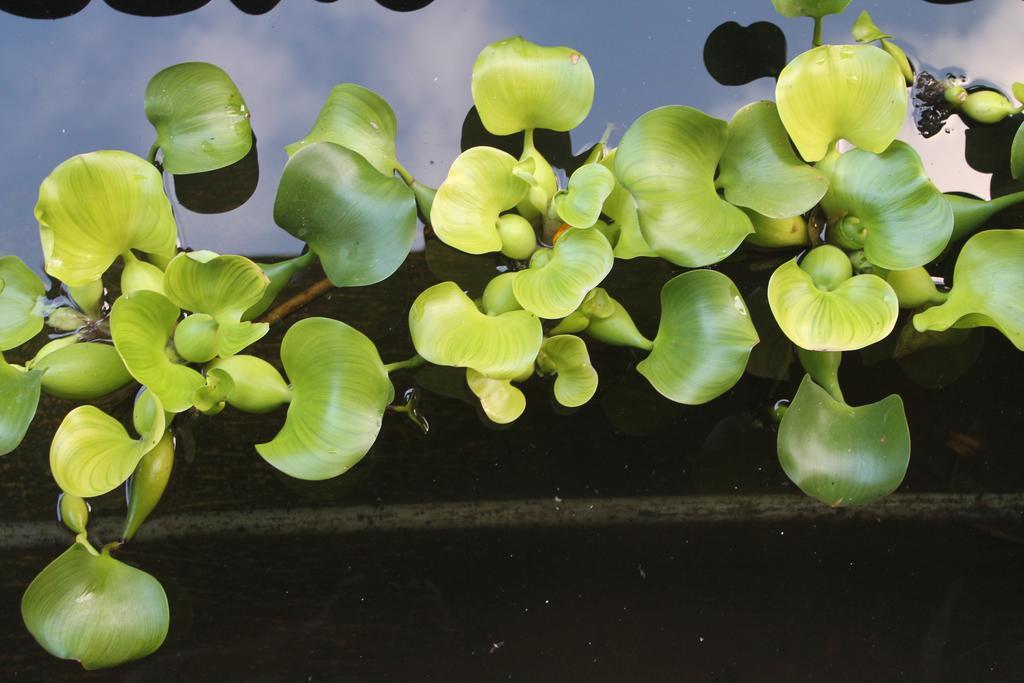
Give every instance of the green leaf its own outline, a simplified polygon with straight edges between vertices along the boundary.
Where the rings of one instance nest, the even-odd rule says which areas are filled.
[[[344,83],[333,87],[309,134],[299,141],[288,145],[285,149],[290,156],[307,145],[319,141],[330,142],[357,152],[382,174],[391,176],[399,164],[396,157],[395,140],[397,133],[397,122],[392,108],[380,95],[362,86],[351,83]]]
[[[127,491],[128,508],[121,541],[126,542],[132,539],[161,499],[171,475],[173,468],[175,446],[171,431],[166,431],[155,447],[141,459],[130,479]]]
[[[538,245],[535,231],[531,223],[520,215],[509,213],[498,217],[496,225],[501,242],[501,253],[510,258],[518,260],[528,259],[536,250]]]
[[[543,334],[539,319],[527,310],[512,311],[493,316],[484,315],[454,282],[444,282],[429,288],[420,294],[414,302],[409,312],[409,328],[417,353],[430,362],[439,365],[472,368],[492,379],[511,379],[517,377],[525,366],[532,364],[541,346]]]
[[[148,430],[138,439],[133,439],[119,422],[94,406],[86,405],[75,408],[67,414],[54,435],[50,450],[50,468],[56,482],[63,491],[85,498],[101,495],[114,489],[128,479],[143,456],[153,448],[164,434],[165,424],[162,411],[156,412]]]
[[[777,12],[786,17],[805,17],[820,18],[829,14],[838,14],[844,11],[849,4],[851,0],[771,0]]]
[[[882,31],[873,21],[869,13],[865,9],[858,16],[852,27],[852,35],[857,42],[864,43],[868,43],[885,38],[891,38],[892,36]]]
[[[746,243],[763,248],[785,248],[800,247],[809,245],[810,241],[806,220],[801,216],[796,216],[779,219],[769,218],[749,209],[744,209],[754,228],[754,232],[746,237]]]
[[[197,388],[193,394],[192,401],[197,410],[207,415],[217,415],[225,408],[227,397],[233,393],[235,387],[233,377],[227,371],[216,368],[209,368],[206,373],[206,384]]]
[[[283,171],[274,206],[274,218],[278,225],[297,238],[306,242],[319,257],[326,273],[334,285],[340,287],[369,285],[384,280],[397,270],[408,254],[416,232],[416,201],[413,192],[400,178],[383,175],[358,153],[328,142],[310,143],[292,155]]]
[[[158,133],[155,145],[163,150],[163,167],[167,172],[178,175],[211,171],[231,165],[247,155],[253,144],[250,115],[242,95],[227,73],[215,65],[201,62],[186,62],[169,67],[157,73],[148,83],[145,93],[145,114]]]
[[[517,276],[517,271],[509,271],[495,276],[487,284],[480,300],[480,308],[485,314],[493,316],[512,311],[524,309],[515,297],[513,286]]]
[[[945,303],[928,309],[914,316],[913,323],[918,331],[941,331],[951,328],[994,327],[1004,334],[1017,349],[1024,350],[1024,230],[987,230],[973,236],[966,242],[957,259],[954,269],[953,286]]]
[[[661,294],[661,318],[653,349],[648,357],[637,365],[637,369],[659,393],[676,402],[693,405],[706,403],[731,388],[742,375],[751,350],[759,341],[746,306],[736,287],[728,277],[716,271],[696,270],[676,276],[663,286]]]
[[[121,294],[127,294],[135,291],[146,290],[153,291],[161,294],[165,294],[163,282],[164,278],[164,272],[154,264],[138,259],[131,251],[123,253],[124,267],[121,274]]]
[[[822,203],[832,226],[841,220],[852,229],[853,237],[846,237],[841,245],[850,248],[863,247],[865,255],[872,264],[890,270],[905,270],[926,264],[939,255],[948,243],[953,231],[953,213],[946,199],[930,180],[917,153],[906,143],[895,141],[881,154],[855,149],[842,154],[834,166],[830,188]]]
[[[621,303],[613,298],[600,288],[594,290],[596,298],[602,295],[607,298],[608,311],[606,315],[590,315],[586,329],[589,336],[596,340],[609,345],[631,347],[650,351],[653,347],[653,342],[645,337],[636,326],[631,316]],[[586,300],[581,308],[585,310],[591,307]]]
[[[808,350],[821,351],[842,351],[859,349],[879,341],[888,335],[894,327],[898,316],[898,300],[892,288],[878,276],[865,274],[853,276],[836,283],[818,282],[793,259],[780,266],[772,275],[768,287],[768,298],[773,314],[786,336],[798,346]],[[825,246],[814,250],[834,250],[845,260],[845,255],[835,247]]]
[[[95,400],[107,395],[131,382],[132,378],[113,345],[97,342],[61,344],[49,353],[44,346],[31,363],[31,367],[44,372],[42,387],[47,394],[60,398],[81,401]]]
[[[291,397],[291,390],[280,374],[270,363],[257,357],[246,355],[236,355],[228,358],[217,359],[207,366],[208,370],[217,369],[227,372],[233,379],[234,389],[227,397],[227,403],[233,407],[242,411],[257,414],[270,412],[289,402]]]
[[[669,106],[649,111],[637,119],[624,134],[613,163],[615,176],[635,199],[641,232],[648,245],[661,256],[678,265],[696,267],[718,262],[733,252],[752,230],[751,222],[742,211],[718,196],[714,180],[716,169],[727,142],[727,124],[690,107]]]
[[[642,256],[656,257],[657,253],[645,241],[639,227],[639,219],[635,200],[617,180],[614,188],[606,200],[602,212],[614,221],[609,227],[599,221],[597,227],[605,233],[613,247],[615,258],[630,259]],[[600,161],[603,166],[613,169],[616,149]]]
[[[36,308],[38,300],[45,295],[46,289],[40,279],[17,256],[5,256],[0,259],[0,351],[11,349],[21,345],[34,337],[43,327],[43,318]]]
[[[557,374],[554,385],[554,395],[559,404],[572,408],[580,406],[588,402],[596,392],[598,384],[598,374],[591,364],[586,345],[582,339],[573,335],[556,335],[545,339],[537,359],[538,366],[544,374]]]
[[[190,311],[209,314],[219,322],[238,322],[245,311],[261,299],[269,283],[269,279],[259,266],[243,256],[231,255],[220,255],[207,251],[181,252],[168,265],[164,274],[164,286],[167,298],[178,307]]]
[[[521,306],[541,318],[552,319],[562,318],[573,312],[583,301],[584,297],[608,275],[614,262],[614,258],[611,247],[602,233],[596,230],[571,228],[560,236],[551,250],[539,250],[531,259],[530,268],[517,272],[513,285],[514,294]]]
[[[898,395],[891,395],[878,402],[860,407],[852,407],[834,399],[806,375],[793,401],[784,415],[778,434],[778,451],[780,463],[787,476],[806,494],[834,507],[865,504],[886,496],[900,486],[908,467],[910,454],[910,437],[902,401]]]
[[[322,480],[337,476],[347,471],[363,458],[375,441],[380,429],[384,411],[394,396],[394,390],[374,344],[360,332],[340,321],[323,318],[307,318],[293,325],[285,335],[281,347],[281,361],[292,384],[291,399],[284,426],[270,442],[258,444],[255,449],[268,463],[290,476],[307,480]]]
[[[137,291],[119,298],[111,309],[110,326],[114,344],[130,374],[138,381],[149,388],[168,412],[178,413],[192,407],[191,399],[193,392],[204,383],[203,377],[193,369],[173,362],[167,353],[168,342],[174,332],[180,312],[165,296],[150,291]]]
[[[1012,143],[1010,153],[1010,165],[1012,177],[1016,180],[1024,180],[1024,123],[1022,123],[1015,134]]]
[[[795,154],[774,102],[760,101],[741,108],[729,123],[727,144],[721,158],[717,186],[724,188],[725,199],[735,205],[748,208],[770,218],[781,219],[801,215],[815,206],[828,189],[829,181],[822,171],[806,164]]]
[[[567,190],[563,193],[555,196],[555,208],[562,221],[571,226],[581,228],[589,228],[597,222],[605,201],[616,185],[616,180],[609,169],[599,164],[585,164],[575,171],[569,179]]]
[[[467,253],[478,254],[502,250],[503,244],[498,228],[499,215],[517,205],[527,194],[530,185],[512,172],[518,162],[511,155],[492,147],[474,147],[460,154],[453,163],[445,180],[438,189],[431,211],[430,223],[438,237],[445,243]]]
[[[776,100],[780,117],[801,155],[809,162],[820,161],[838,139],[845,139],[857,147],[876,153],[882,153],[896,137],[905,119],[908,102],[904,78],[898,63],[882,49],[869,45],[822,45],[797,56],[780,73],[776,88]]]
[[[938,291],[929,273],[922,267],[912,268],[912,269],[893,271],[883,271],[885,280],[893,289],[897,296],[900,308],[913,309],[929,304],[942,303],[947,298],[945,293]]]
[[[153,166],[135,155],[121,151],[98,151],[72,157],[58,165],[42,183],[35,208],[45,260],[46,272],[72,286],[86,285],[100,278],[118,256],[132,249],[167,256],[173,254],[177,240],[177,231],[169,201],[164,193],[161,175]]]
[[[309,266],[315,259],[315,253],[310,251],[299,256],[270,264],[257,263],[267,276],[269,280],[269,284],[260,300],[249,308],[242,316],[242,320],[249,321],[258,318],[271,307],[281,292],[289,283],[294,275],[300,270]]]
[[[490,378],[471,368],[466,368],[466,380],[470,389],[479,400],[482,409],[490,420],[498,424],[508,424],[517,419],[525,410],[526,400],[521,390],[511,384],[510,380]]]
[[[521,37],[513,37],[488,45],[479,55],[473,65],[471,88],[473,100],[485,128],[494,135],[505,135],[538,128],[560,131],[568,131],[578,126],[586,117],[592,105],[594,93],[594,79],[589,63],[583,55],[571,48],[539,46]]]
[[[36,412],[41,390],[43,371],[33,370],[26,371],[16,366],[10,366],[0,354],[0,455],[5,455],[16,449],[23,439]]]
[[[157,579],[147,573],[116,560],[106,553],[99,554],[77,541],[44,569],[30,584],[21,600],[21,614],[28,630],[46,651],[59,658],[78,660],[86,670],[106,668],[146,656],[158,649],[165,639],[169,624],[169,608],[165,592]]]

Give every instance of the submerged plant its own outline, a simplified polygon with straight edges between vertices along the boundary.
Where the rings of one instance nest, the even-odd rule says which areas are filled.
[[[601,139],[565,179],[536,144],[538,130],[571,131],[586,118],[594,101],[594,74],[581,52],[512,38],[485,47],[473,66],[471,90],[483,126],[490,134],[522,136],[520,155],[483,145],[460,153],[437,191],[418,182],[398,161],[396,114],[379,95],[357,84],[335,86],[307,135],[291,145],[273,209],[276,224],[308,245],[307,253],[276,264],[258,264],[243,256],[178,250],[176,224],[160,173],[197,174],[239,163],[254,145],[249,110],[232,79],[213,64],[183,63],[158,72],[145,91],[145,113],[157,132],[148,160],[120,150],[72,156],[43,180],[36,209],[47,273],[63,283],[63,297],[48,300],[43,282],[16,257],[0,257],[0,352],[16,350],[49,326],[56,336],[21,366],[0,358],[0,455],[15,451],[28,429],[41,393],[87,402],[137,383],[131,431],[95,405],[70,410],[54,435],[49,457],[62,519],[76,540],[28,586],[21,607],[27,628],[47,651],[97,669],[144,656],[161,646],[169,623],[168,601],[157,579],[114,558],[156,508],[175,467],[174,421],[188,410],[214,416],[228,407],[259,415],[287,411],[275,436],[254,449],[269,464],[293,478],[320,480],[343,475],[368,455],[391,408],[425,425],[417,405],[396,406],[391,374],[427,364],[455,369],[463,393],[494,423],[513,423],[527,408],[519,383],[551,376],[554,401],[568,409],[590,402],[600,382],[589,344],[627,347],[635,369],[661,396],[684,405],[704,404],[730,390],[745,372],[784,379],[794,352],[806,373],[778,428],[780,469],[805,493],[831,506],[867,504],[898,489],[910,462],[910,436],[901,398],[894,395],[857,408],[846,403],[837,374],[843,354],[897,337],[897,354],[967,342],[973,327],[993,327],[1024,349],[1024,229],[986,230],[994,214],[1024,194],[986,202],[940,193],[912,148],[896,138],[905,119],[912,66],[903,51],[864,12],[852,27],[856,45],[822,45],[822,16],[842,12],[850,0],[772,0],[781,14],[815,19],[814,48],[795,57],[779,74],[775,100],[743,106],[727,123],[683,104],[660,107],[637,118],[614,148]],[[260,320],[295,273],[319,260],[329,288],[376,284],[392,275],[407,258],[420,215],[439,241],[471,258],[502,259],[502,273],[489,266],[477,299],[451,279],[419,292],[407,316],[414,357],[385,363],[371,339],[342,321],[310,317],[289,327],[280,349],[281,368],[246,352],[285,314],[277,311]],[[645,336],[605,281],[619,259],[668,260],[676,270],[661,288],[659,324],[653,340]],[[89,539],[89,500],[125,485],[129,496],[122,538],[96,550]],[[746,297],[718,265],[742,249],[782,254],[765,286]],[[927,270],[954,243],[969,237],[957,260],[951,289]],[[981,122],[1011,111],[969,94],[958,105]],[[1024,174],[1024,141],[1013,141],[1013,173]],[[118,296],[111,296],[111,265],[123,261]],[[911,310],[911,323],[898,327],[901,308]]]

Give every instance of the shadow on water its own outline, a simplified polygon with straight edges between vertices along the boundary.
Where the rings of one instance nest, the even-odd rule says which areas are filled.
[[[719,83],[726,85],[743,85],[762,77],[776,78],[787,62],[785,35],[775,23],[760,21],[744,27],[733,20],[719,25],[711,33],[704,44],[703,61],[708,73]],[[736,50],[735,45],[744,45],[744,50]]]
[[[181,205],[194,212],[204,214],[226,213],[242,206],[255,192],[259,179],[259,169],[256,137],[253,135],[252,147],[245,157],[226,167],[212,171],[174,176],[174,189],[176,198]]]

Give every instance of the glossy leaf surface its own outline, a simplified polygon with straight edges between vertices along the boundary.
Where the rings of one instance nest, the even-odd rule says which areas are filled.
[[[640,117],[629,127],[616,151],[613,165],[615,176],[635,199],[641,232],[648,245],[661,256],[678,265],[696,267],[718,262],[733,252],[752,229],[749,218],[739,209],[717,195],[714,178],[718,163],[727,141],[727,124],[690,107],[668,106],[648,112]]]
[[[895,293],[887,283],[877,276],[864,274],[850,277],[832,287],[820,286],[794,259],[780,266],[772,275],[768,287],[768,300],[776,320],[788,338],[803,349],[818,351],[842,351],[859,349],[881,340],[893,330],[898,314],[898,301]]]
[[[145,93],[145,114],[157,132],[156,144],[163,150],[163,168],[171,174],[189,174],[215,170],[231,165],[246,156],[254,143],[247,106],[237,87],[225,71],[212,64],[200,62],[188,62],[171,66],[157,73],[148,83]]]
[[[169,200],[164,193],[161,175],[151,164],[131,153],[119,151],[99,151],[75,156],[59,164],[41,184],[34,215],[39,223],[46,271],[71,286],[86,285],[98,279],[118,256],[131,249],[168,256],[173,253],[177,240],[177,231]]]
[[[610,273],[614,260],[612,249],[604,235],[596,230],[573,228],[562,234],[552,250],[537,253],[531,261],[530,268],[517,272],[513,285],[513,292],[520,305],[540,318],[555,319],[567,316],[579,306],[588,292],[598,285]]]
[[[881,154],[855,149],[842,154],[834,165],[830,187],[823,204],[832,222],[856,219],[856,229],[863,234],[856,239],[862,244],[866,258],[874,265],[891,270],[905,270],[926,264],[939,255],[948,243],[953,231],[953,212],[943,195],[929,179],[919,156],[908,144],[896,140]],[[844,246],[862,246],[855,243]]]
[[[35,370],[28,371],[9,365],[0,354],[0,455],[5,455],[16,449],[23,439],[35,414],[40,396],[43,372]]]
[[[778,436],[778,450],[780,463],[787,476],[805,493],[832,507],[858,505],[871,502],[889,494],[900,485],[908,468],[910,453],[910,436],[902,401],[898,395],[891,395],[878,402],[860,407],[852,407],[836,400],[806,376],[781,423]]]
[[[466,368],[466,375],[467,385],[480,402],[481,408],[490,420],[498,424],[509,424],[518,418],[525,411],[526,401],[524,394],[507,379],[492,379],[471,368]]]
[[[43,318],[35,309],[39,298],[45,295],[46,291],[40,279],[16,256],[0,256],[0,351],[11,349],[21,345],[35,336],[43,327]]]
[[[430,362],[439,365],[472,368],[493,379],[511,379],[517,377],[524,366],[532,364],[541,346],[543,334],[539,318],[525,310],[512,311],[493,316],[486,315],[478,310],[476,306],[454,282],[447,282],[432,286],[419,295],[412,305],[409,315],[409,328],[417,353]]]
[[[568,131],[578,126],[589,113],[594,98],[594,78],[589,63],[583,55],[569,47],[551,47],[537,45],[521,37],[513,37],[488,45],[479,55],[474,63],[471,83],[473,100],[485,128],[495,135],[505,135],[538,128],[560,131]]]
[[[383,175],[358,153],[328,142],[316,142],[295,152],[286,165],[278,188],[274,209],[274,221],[295,237],[306,242],[319,257],[326,273],[334,285],[341,287],[369,285],[385,279],[395,272],[409,253],[416,230],[416,203],[414,193],[400,178]]]
[[[759,341],[747,308],[735,285],[728,277],[716,271],[696,270],[676,276],[663,286],[661,294],[661,318],[651,354],[637,365],[637,371],[646,377],[658,392],[675,402],[693,405],[708,402],[731,388],[742,375],[751,350]]]
[[[397,122],[391,106],[376,93],[362,86],[351,83],[344,83],[333,87],[310,132],[301,140],[285,147],[290,156],[303,147],[318,141],[330,142],[357,152],[382,174],[391,176],[398,165],[394,141],[397,134]]]
[[[42,387],[47,394],[60,398],[82,401],[96,400],[128,384],[133,379],[113,345],[97,342],[81,342],[65,346],[43,356],[33,363],[34,368],[44,372]]]
[[[559,217],[567,224],[579,228],[589,228],[597,222],[605,201],[615,187],[616,181],[610,170],[603,165],[595,164],[585,164],[575,171],[570,178],[566,192],[555,196],[555,206]]]
[[[581,338],[574,335],[556,335],[545,339],[538,357],[538,365],[543,372],[557,374],[554,384],[554,395],[559,404],[572,408],[580,406],[588,402],[596,392],[599,380],[597,372],[592,366],[586,344]]]
[[[499,214],[516,206],[527,195],[529,184],[512,172],[517,163],[514,157],[498,149],[487,147],[474,147],[460,154],[453,163],[444,182],[439,187],[432,206],[430,221],[438,237],[447,244],[467,253],[478,254],[502,250],[502,242],[497,225]]]
[[[359,331],[339,321],[323,318],[307,318],[293,325],[285,335],[281,348],[281,360],[292,385],[291,400],[284,426],[270,442],[258,444],[255,449],[267,462],[288,475],[307,480],[321,480],[337,476],[347,471],[365,456],[377,437],[385,408],[393,400],[394,390],[373,343]]]
[[[122,537],[123,541],[131,540],[159,502],[167,486],[173,469],[175,445],[171,432],[167,430],[154,448],[140,460],[128,484],[127,495],[128,507]]]
[[[953,287],[945,303],[928,309],[914,316],[913,323],[918,331],[941,331],[951,328],[994,327],[1004,334],[1017,349],[1024,350],[1024,230],[988,230],[975,235],[968,240],[959,254],[954,268]]]
[[[156,413],[147,431],[138,439],[133,439],[119,422],[95,406],[85,405],[74,409],[67,414],[55,433],[50,450],[50,468],[56,482],[63,491],[85,498],[101,495],[112,490],[129,478],[143,456],[155,446],[163,435],[165,426],[162,410]]]
[[[725,198],[733,204],[751,209],[767,217],[781,219],[803,214],[817,204],[828,188],[828,179],[822,171],[806,164],[794,152],[774,102],[760,101],[741,108],[729,123],[727,143],[721,158],[717,184],[724,189]]]
[[[233,379],[234,389],[227,397],[228,404],[242,411],[252,413],[267,413],[289,402],[291,394],[291,390],[276,368],[265,360],[249,355],[235,355],[228,358],[217,359],[207,367],[211,369],[219,369],[228,373]]]
[[[118,298],[112,309],[110,323],[114,344],[130,374],[138,381],[149,388],[168,412],[178,413],[190,408],[192,393],[205,382],[201,375],[193,369],[173,362],[165,350],[176,327],[180,311],[165,296],[149,291],[138,291]]]
[[[86,670],[106,668],[146,656],[160,647],[166,636],[169,624],[169,609],[166,595],[160,583],[151,575],[121,562],[106,554],[96,554],[77,541],[42,571],[30,584],[21,601],[21,613],[27,629],[45,650],[56,657],[78,660]]]
[[[822,45],[797,56],[781,71],[776,88],[776,100],[781,120],[805,161],[814,162],[824,158],[835,141],[845,139],[859,148],[875,153],[882,153],[900,132],[906,113],[908,102],[904,77],[898,63],[882,49],[869,45]]]

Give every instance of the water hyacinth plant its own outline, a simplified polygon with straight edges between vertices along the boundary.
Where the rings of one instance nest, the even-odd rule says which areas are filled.
[[[454,368],[489,421],[513,424],[527,406],[520,384],[538,376],[553,377],[553,400],[568,409],[585,405],[596,393],[601,375],[588,350],[595,344],[630,348],[638,374],[669,401],[692,406],[713,401],[758,367],[757,345],[785,362],[795,357],[806,373],[778,427],[779,468],[806,494],[832,507],[871,503],[899,488],[911,460],[910,434],[902,400],[895,394],[858,407],[846,403],[839,376],[842,355],[893,340],[902,356],[930,346],[968,344],[971,328],[993,327],[1024,350],[1024,230],[990,225],[993,216],[1024,193],[987,201],[941,193],[912,147],[896,138],[906,117],[914,67],[902,49],[863,12],[854,24],[852,44],[823,44],[823,17],[842,12],[850,0],[772,0],[781,15],[814,19],[813,47],[789,61],[778,75],[775,101],[750,102],[725,122],[684,103],[659,107],[636,118],[614,146],[604,138],[562,174],[535,144],[540,131],[570,132],[588,116],[595,96],[595,77],[585,56],[570,47],[540,46],[518,36],[485,47],[472,67],[471,92],[481,123],[494,136],[522,136],[519,156],[491,146],[471,147],[455,158],[437,190],[423,185],[398,161],[396,114],[382,97],[358,84],[335,86],[306,136],[289,145],[273,211],[275,223],[309,247],[301,256],[270,265],[208,251],[183,251],[162,173],[186,176],[227,168],[248,156],[254,144],[251,116],[237,85],[216,65],[175,64],[152,77],[142,103],[157,136],[147,158],[111,149],[75,155],[43,179],[36,208],[46,273],[61,283],[61,296],[47,298],[48,287],[16,256],[0,257],[0,352],[16,352],[48,328],[53,339],[20,366],[0,357],[0,454],[14,458],[42,394],[87,403],[132,385],[136,392],[131,428],[92,404],[71,408],[57,430],[49,454],[62,520],[74,536],[70,547],[40,572],[23,595],[22,614],[27,628],[46,651],[92,670],[150,655],[164,641],[171,613],[158,579],[115,558],[155,510],[175,468],[175,419],[190,410],[213,416],[229,407],[279,420],[279,431],[254,449],[272,467],[301,480],[323,480],[345,474],[368,454],[390,409],[421,419],[409,405],[397,405],[391,374],[428,365]],[[274,302],[296,272],[319,261],[331,288],[366,286],[385,280],[403,264],[415,240],[419,215],[442,243],[467,255],[503,260],[474,299],[455,281],[441,281],[418,294],[407,315],[413,358],[385,361],[370,338],[343,321],[313,317],[291,324],[280,347],[280,369],[250,351],[286,314]],[[674,268],[661,290],[659,325],[651,340],[605,281],[618,262],[661,258]],[[88,529],[91,499],[124,487],[128,494],[122,537],[95,548]],[[778,256],[755,301],[718,266],[745,249]],[[948,88],[946,98],[966,116],[987,124],[1020,111],[1005,96]],[[937,256],[959,249],[951,284],[929,273]],[[1024,133],[1006,151],[1016,178],[1024,175]]]

